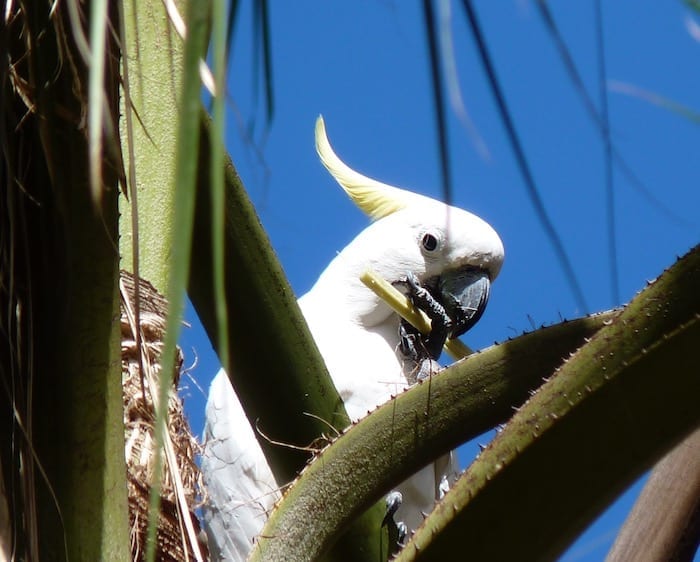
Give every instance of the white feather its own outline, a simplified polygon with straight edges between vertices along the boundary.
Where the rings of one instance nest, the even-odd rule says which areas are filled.
[[[201,465],[207,492],[203,512],[211,560],[243,562],[246,558],[267,519],[269,511],[280,496],[277,485],[250,424],[225,372],[222,368],[211,383],[206,409],[206,422],[204,434],[205,449]]]

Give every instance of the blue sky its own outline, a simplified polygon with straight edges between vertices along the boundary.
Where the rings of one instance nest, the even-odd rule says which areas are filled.
[[[304,294],[337,252],[367,225],[367,219],[353,206],[319,163],[312,143],[315,116],[324,114],[329,136],[338,154],[351,166],[379,180],[440,198],[441,184],[427,50],[420,1],[376,0],[337,2],[310,1],[270,3],[275,110],[272,123],[266,127],[261,84],[254,65],[251,2],[242,2],[229,73],[227,146],[296,294]],[[532,1],[474,2],[516,125],[546,208],[569,255],[591,313],[624,303],[698,241],[700,232],[697,150],[700,133],[697,123],[636,97],[609,90],[609,109],[614,146],[658,202],[653,204],[617,165],[613,176],[619,276],[619,301],[612,291],[603,152],[600,132],[587,113]],[[492,224],[504,240],[506,259],[483,318],[463,339],[477,349],[539,326],[583,315],[531,204],[482,72],[459,2],[453,2],[452,15],[457,68],[464,103],[491,155],[483,159],[453,110],[447,109],[454,204],[476,213]],[[618,0],[603,3],[607,79],[650,90],[700,111],[699,43],[689,31],[689,12],[680,1],[663,2]],[[552,2],[551,9],[589,91],[597,104],[599,88],[593,2]],[[602,560],[638,489],[637,485],[571,548],[563,560]],[[190,361],[195,347],[199,362],[191,374],[205,392],[219,365],[189,309],[190,328],[181,340]],[[191,383],[184,393],[194,432],[201,432],[205,395]],[[460,459],[465,466],[477,454],[475,444],[461,448]]]

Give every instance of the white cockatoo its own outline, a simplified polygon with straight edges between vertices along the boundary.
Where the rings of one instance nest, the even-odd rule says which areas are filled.
[[[299,299],[299,305],[350,418],[355,421],[415,382],[417,372],[427,364],[431,370],[446,336],[459,336],[478,320],[488,300],[490,284],[500,271],[504,255],[502,242],[492,227],[474,214],[421,195],[378,182],[350,169],[335,155],[326,136],[323,120],[319,117],[316,127],[316,147],[322,162],[354,202],[374,221],[334,258],[310,291]],[[202,464],[208,499],[203,509],[212,560],[245,560],[286,482],[276,482],[225,372],[221,370],[212,382],[206,408],[205,445]],[[394,517],[413,531],[459,474],[454,451],[418,472],[397,488],[403,500]],[[383,300],[361,282],[360,277],[367,269],[375,272],[408,295],[434,320],[431,337],[418,336]]]

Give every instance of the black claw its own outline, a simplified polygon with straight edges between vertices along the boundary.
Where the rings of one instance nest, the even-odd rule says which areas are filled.
[[[409,295],[414,305],[425,312],[431,320],[439,322],[447,326],[451,326],[452,322],[444,307],[437,301],[430,291],[421,285],[416,276],[411,272],[407,272],[407,282],[409,289]]]
[[[391,491],[386,497],[386,512],[382,522],[382,526],[385,526],[389,524],[394,522],[393,517],[396,512],[402,503],[402,494],[398,491]]]
[[[397,522],[397,534],[398,532],[397,540],[397,544],[402,547],[405,545],[405,542],[408,535],[408,529],[407,525],[403,522]]]

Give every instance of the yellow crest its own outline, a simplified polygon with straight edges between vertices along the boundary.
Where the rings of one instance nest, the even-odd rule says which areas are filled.
[[[404,208],[417,198],[424,197],[405,190],[379,182],[355,171],[345,164],[334,152],[327,137],[323,117],[319,116],[316,122],[315,131],[315,139],[316,149],[323,164],[357,206],[374,221]]]

